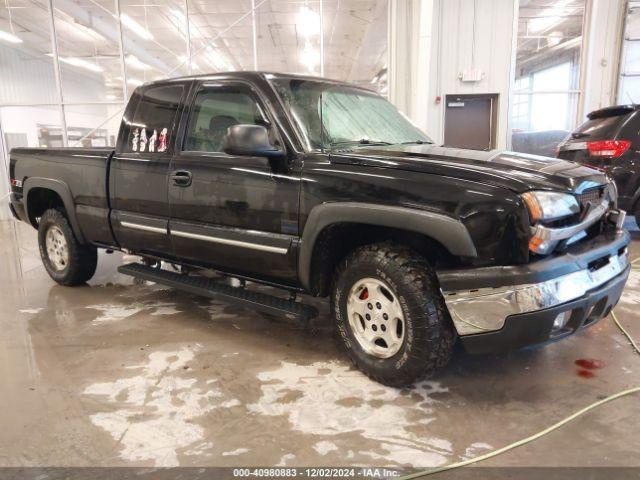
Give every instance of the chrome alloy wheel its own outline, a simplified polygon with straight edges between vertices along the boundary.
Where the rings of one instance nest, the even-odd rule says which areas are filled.
[[[62,231],[56,226],[52,226],[46,231],[45,244],[48,258],[53,266],[57,271],[63,271],[67,266],[69,262],[69,255],[67,241]]]
[[[397,296],[388,285],[378,279],[370,278],[364,278],[355,283],[351,289],[347,301],[347,311],[349,324],[354,336],[362,349],[368,354],[380,358],[390,358],[398,352],[403,344],[405,336],[405,322],[403,312]]]

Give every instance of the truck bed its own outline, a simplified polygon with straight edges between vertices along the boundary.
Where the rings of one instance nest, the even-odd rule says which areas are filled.
[[[47,179],[53,179],[68,186],[75,209],[77,223],[86,240],[107,245],[113,245],[114,241],[109,225],[108,166],[115,149],[108,147],[104,148],[13,148],[10,153],[10,178],[23,179],[23,191],[26,203],[29,192]]]

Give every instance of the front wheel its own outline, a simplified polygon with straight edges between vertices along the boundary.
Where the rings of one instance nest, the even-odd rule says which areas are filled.
[[[349,255],[339,266],[334,280],[331,305],[340,339],[353,363],[362,371],[376,381],[391,386],[402,386],[410,384],[432,373],[447,364],[451,355],[455,338],[455,333],[432,269],[422,257],[410,249],[389,243],[361,247]]]
[[[84,283],[94,275],[97,264],[97,252],[95,248],[78,243],[74,235],[67,219],[62,212],[54,209],[49,209],[42,216],[39,223],[38,232],[39,249],[43,263],[50,277],[58,283],[67,286],[74,286]]]

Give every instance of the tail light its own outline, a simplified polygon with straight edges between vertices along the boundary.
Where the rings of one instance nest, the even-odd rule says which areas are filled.
[[[22,186],[22,181],[15,179],[11,179],[11,185],[15,187],[21,188]]]
[[[603,141],[597,141],[587,142],[587,147],[591,156],[606,158],[617,158],[623,155],[631,147],[631,142],[627,140],[605,140]]]

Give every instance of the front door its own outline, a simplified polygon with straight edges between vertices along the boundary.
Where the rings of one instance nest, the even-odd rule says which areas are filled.
[[[275,139],[280,137],[257,92],[247,84],[240,82],[224,82],[202,85],[194,95],[185,129],[183,144],[174,156],[169,187],[169,198],[171,211],[170,228],[175,255],[198,264],[253,277],[292,284],[297,277],[296,251],[299,184],[300,170],[282,171],[274,167],[267,158],[229,155],[222,151],[223,138],[230,126],[237,124],[257,124],[266,126]]]
[[[178,109],[182,98],[185,93],[186,85],[175,84],[171,85],[152,86],[135,93],[131,101],[132,105],[125,114],[120,134],[120,142],[111,163],[110,182],[110,192],[113,211],[111,219],[115,236],[120,246],[137,252],[161,256],[171,256],[173,249],[168,233],[169,210],[168,197],[168,177],[175,136]]]

